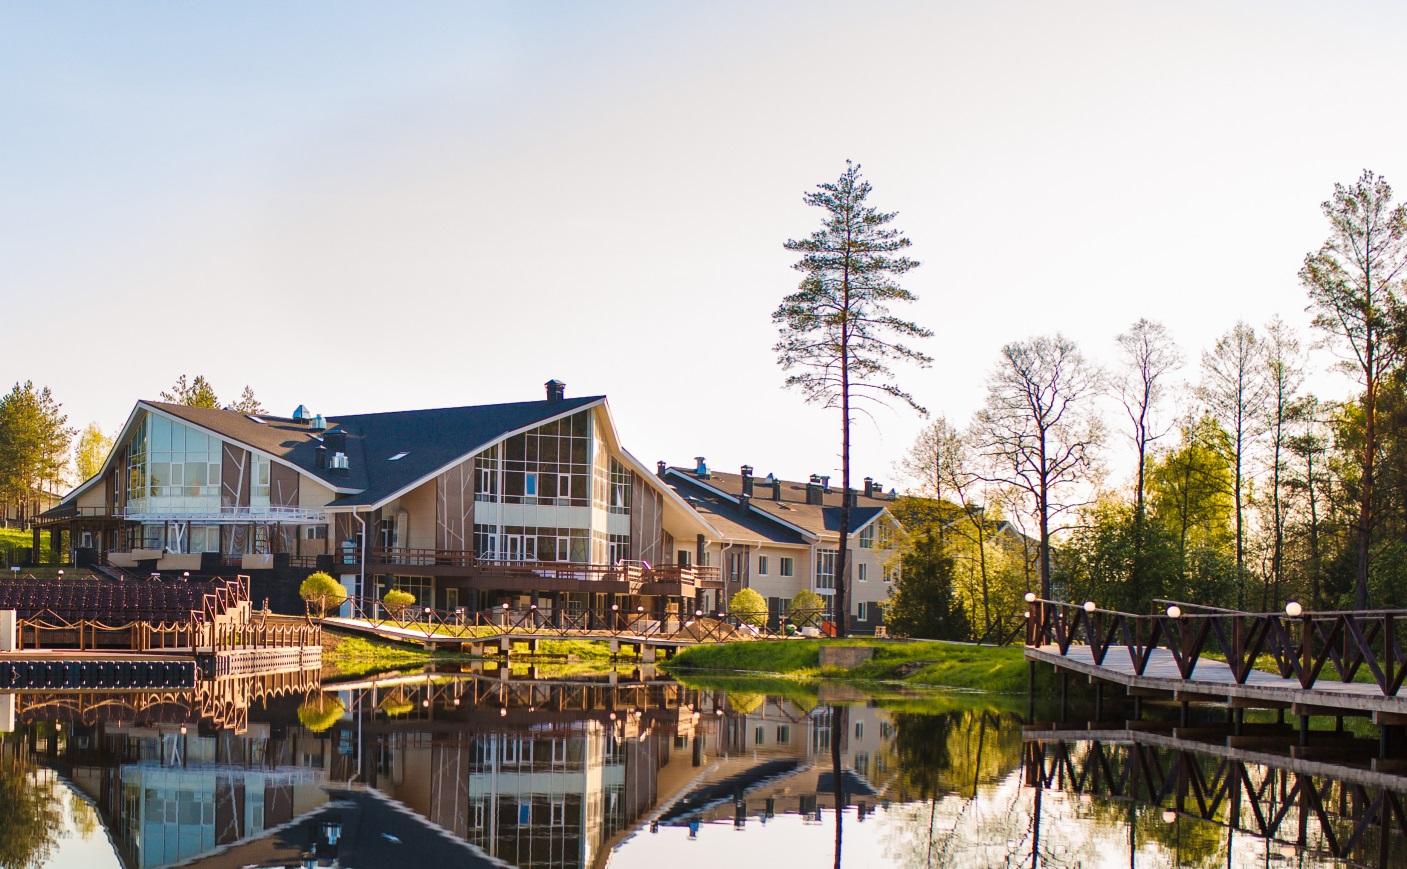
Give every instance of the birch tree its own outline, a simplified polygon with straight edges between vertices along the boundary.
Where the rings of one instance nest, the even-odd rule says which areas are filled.
[[[1285,556],[1285,507],[1283,495],[1287,471],[1288,452],[1297,405],[1297,396],[1304,379],[1302,353],[1299,341],[1287,324],[1277,317],[1267,324],[1265,346],[1266,384],[1269,395],[1264,422],[1268,437],[1270,527],[1271,545],[1268,582],[1273,590],[1273,605],[1278,607],[1281,603]]]

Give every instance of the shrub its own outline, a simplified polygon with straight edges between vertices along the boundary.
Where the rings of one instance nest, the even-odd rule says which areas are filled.
[[[315,607],[320,615],[324,615],[329,607],[338,607],[347,599],[347,591],[336,579],[326,572],[319,571],[311,574],[302,582],[299,588],[300,598]]]
[[[729,601],[729,613],[743,623],[757,627],[765,624],[768,612],[766,600],[756,591],[749,588],[743,588],[734,594]]]
[[[819,621],[821,615],[825,612],[826,604],[822,596],[811,590],[801,590],[790,600],[788,614],[791,620],[798,626],[806,626],[814,624]]]
[[[393,616],[399,617],[404,610],[417,602],[415,596],[409,592],[398,589],[394,589],[387,591],[381,602]]]

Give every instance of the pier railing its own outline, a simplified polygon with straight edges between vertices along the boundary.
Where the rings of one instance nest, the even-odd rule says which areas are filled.
[[[1149,615],[1103,609],[1091,602],[1078,604],[1034,598],[1028,601],[1025,644],[1068,655],[1072,646],[1087,646],[1094,663],[1102,666],[1111,649],[1125,648],[1136,675],[1143,676],[1155,649],[1170,652],[1182,679],[1190,679],[1200,659],[1214,657],[1227,663],[1237,684],[1244,684],[1254,670],[1268,670],[1309,688],[1322,680],[1375,683],[1384,696],[1396,696],[1407,678],[1407,609],[1310,611],[1293,602],[1282,612],[1245,612],[1174,601],[1157,601],[1163,610]]]
[[[734,614],[696,610],[692,613],[657,613],[617,606],[606,609],[541,609],[537,607],[502,607],[476,611],[461,609],[443,611],[420,606],[410,606],[393,610],[376,598],[349,598],[346,603],[348,618],[366,623],[372,628],[387,628],[439,637],[460,638],[468,640],[505,635],[540,635],[547,638],[600,637],[702,642],[780,638],[784,635],[763,625],[751,625],[752,619]]]

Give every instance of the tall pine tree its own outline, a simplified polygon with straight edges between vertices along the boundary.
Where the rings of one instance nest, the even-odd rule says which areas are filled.
[[[867,204],[871,186],[860,174],[860,166],[847,161],[847,168],[834,183],[822,184],[804,197],[805,204],[824,210],[822,226],[806,238],[787,240],[785,249],[802,254],[794,268],[804,274],[797,291],[785,297],[772,316],[780,335],[775,347],[781,368],[789,373],[785,385],[799,389],[808,402],[841,410],[842,491],[834,608],[837,633],[844,636],[848,617],[847,549],[851,523],[851,431],[856,401],[897,402],[925,412],[910,394],[894,384],[892,365],[895,361],[927,366],[932,358],[903,342],[932,336],[931,331],[890,313],[892,304],[917,300],[913,294],[899,285],[898,279],[920,264],[901,254],[912,242],[890,225],[897,213],[883,212]]]

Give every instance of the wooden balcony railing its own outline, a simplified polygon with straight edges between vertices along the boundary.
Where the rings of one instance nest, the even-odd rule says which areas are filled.
[[[553,561],[536,561],[478,558],[471,551],[421,548],[378,548],[371,551],[369,560],[374,563],[413,566],[447,566],[473,569],[475,573],[588,581],[601,580],[637,582],[680,582],[697,585],[721,581],[719,568],[670,564],[654,565],[640,561],[624,561],[613,564],[601,564]]]

